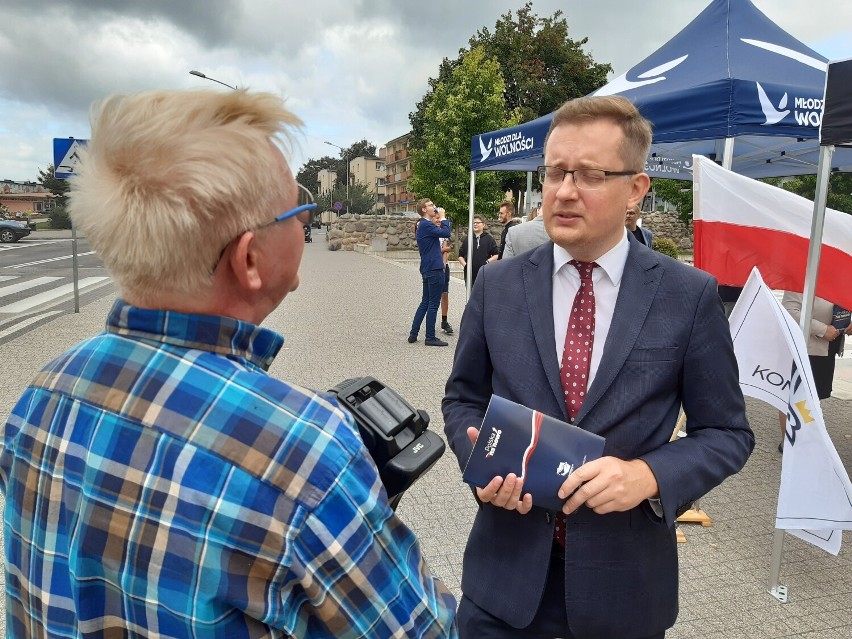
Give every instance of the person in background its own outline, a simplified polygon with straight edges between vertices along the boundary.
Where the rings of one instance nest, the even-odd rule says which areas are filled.
[[[743,290],[743,286],[719,285],[718,290],[719,295],[724,307],[726,317],[730,317],[730,315]]]
[[[421,258],[420,271],[423,285],[421,302],[416,310],[408,338],[408,343],[415,343],[421,326],[425,317],[425,346],[448,346],[447,342],[438,338],[435,331],[435,324],[445,282],[445,267],[441,246],[442,240],[451,237],[451,226],[443,208],[436,207],[428,197],[417,201],[416,209],[420,217],[416,227],[416,239]]]
[[[510,229],[506,237],[505,245],[504,258],[514,257],[532,249],[550,240],[545,227],[541,208],[539,207],[536,211],[536,216],[532,220],[516,226]]]
[[[444,264],[444,285],[440,305],[442,319],[441,324],[441,329],[445,334],[452,335],[454,331],[448,320],[448,305],[450,277],[449,256],[451,247],[449,238],[441,238],[441,251]],[[438,219],[437,206],[431,220],[438,226],[440,226],[440,220]],[[415,236],[417,227],[424,218],[419,218],[415,224]]]
[[[537,217],[541,215],[541,208],[540,203],[539,205],[533,206],[526,217],[526,221],[528,222],[533,220]]]
[[[634,236],[639,241],[648,247],[653,249],[653,235],[650,230],[643,226],[639,226],[638,223],[642,216],[642,213],[638,205],[632,205],[626,212],[625,226]]]
[[[483,218],[476,214],[473,218],[473,240],[472,263],[470,271],[471,281],[471,287],[475,284],[478,272],[485,264],[497,261],[499,250],[493,238],[487,230]],[[467,260],[468,256],[468,240],[466,236],[462,242],[458,261],[464,269],[465,282],[467,282],[469,272]]]
[[[442,406],[447,439],[462,470],[470,455],[492,393],[606,438],[604,456],[573,469],[557,493],[565,504],[557,513],[537,506],[520,478],[510,473],[472,491],[478,508],[464,554],[458,623],[461,638],[535,638],[658,639],[675,623],[678,609],[678,564],[674,520],[696,500],[743,466],[755,443],[748,424],[730,333],[712,276],[648,248],[625,230],[625,211],[642,200],[650,184],[643,170],[651,140],[651,127],[630,101],[619,95],[570,100],[555,112],[545,145],[544,166],[539,168],[545,227],[552,240],[521,256],[499,262],[481,271],[466,307]],[[670,441],[682,405],[687,415],[687,437]]]
[[[818,398],[822,400],[831,397],[835,369],[836,357],[843,356],[846,335],[852,335],[852,323],[850,323],[850,312],[820,297],[815,297],[809,331],[807,338],[807,350]],[[798,324],[801,320],[803,293],[784,291],[781,303]],[[787,414],[779,411],[779,421],[782,438],[778,448],[779,453],[783,453],[787,422]]]
[[[503,226],[498,253],[498,260],[502,259],[504,248],[506,244],[506,239],[509,229],[520,224],[520,220],[514,218],[515,210],[515,206],[513,202],[507,200],[501,203],[498,216],[500,221]]]
[[[296,183],[282,151],[298,120],[274,94],[236,91],[156,91],[106,98],[92,113],[91,138],[81,157],[69,196],[69,213],[110,272],[120,292],[102,332],[60,355],[37,375],[13,409],[0,433],[0,484],[5,495],[6,636],[15,639],[38,637],[367,637],[454,636],[454,598],[430,572],[414,535],[391,510],[377,470],[351,417],[334,398],[267,375],[284,337],[259,325],[298,285],[306,224],[314,209],[309,191]]]

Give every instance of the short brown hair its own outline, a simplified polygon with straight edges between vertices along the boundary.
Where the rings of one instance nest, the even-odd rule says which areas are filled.
[[[431,198],[422,198],[416,201],[416,212],[422,217],[426,204],[431,201]]]
[[[510,213],[514,214],[515,210],[515,206],[513,202],[509,200],[506,200],[502,202],[498,208],[498,210],[503,208],[506,207]]]
[[[620,127],[624,135],[622,150],[626,170],[643,171],[652,139],[652,129],[651,124],[628,99],[621,96],[586,96],[567,101],[555,112],[545,142],[545,148],[551,132],[561,124],[580,124],[600,120],[609,120]]]

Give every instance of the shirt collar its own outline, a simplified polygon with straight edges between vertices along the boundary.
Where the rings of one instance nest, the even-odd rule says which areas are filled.
[[[265,370],[269,368],[284,342],[284,337],[270,330],[233,318],[220,316],[189,314],[171,311],[138,308],[118,299],[110,311],[106,325],[107,332],[193,349],[207,351],[244,360]]]
[[[613,286],[619,286],[626,262],[629,250],[629,242],[627,236],[626,228],[619,242],[605,254],[594,260],[610,280]],[[552,275],[555,277],[558,272],[569,262],[574,259],[567,250],[554,243],[553,248],[553,252],[554,262]]]

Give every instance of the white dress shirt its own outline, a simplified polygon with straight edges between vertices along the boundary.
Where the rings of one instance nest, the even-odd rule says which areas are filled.
[[[629,249],[628,239],[626,230],[621,241],[609,251],[595,261],[599,266],[592,271],[595,305],[595,326],[591,360],[587,388],[591,386],[600,363],[604,346],[610,329],[623,273]],[[563,248],[554,244],[553,291],[553,317],[557,360],[561,366],[568,323],[574,299],[580,285],[580,277],[577,268],[568,263],[574,258]]]
[[[587,388],[591,386],[601,360],[604,347],[611,325],[623,273],[629,250],[627,230],[617,245],[595,261],[599,266],[592,271],[595,302],[595,329]],[[554,244],[553,297],[553,313],[557,359],[560,365],[560,370],[569,318],[574,298],[580,286],[580,277],[577,268],[568,263],[573,257],[564,249]],[[662,518],[663,510],[659,498],[651,498],[647,500],[658,518]]]

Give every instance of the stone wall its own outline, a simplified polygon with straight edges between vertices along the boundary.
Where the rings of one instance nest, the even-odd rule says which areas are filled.
[[[329,250],[354,250],[357,244],[372,246],[378,250],[417,250],[415,234],[415,224],[418,219],[400,216],[364,215],[353,214],[339,217],[329,228],[327,238]],[[502,227],[498,220],[487,220],[488,230],[499,244]],[[467,226],[459,230],[455,224],[450,238],[454,246],[458,233],[463,238],[467,233]]]
[[[330,225],[327,237],[329,250],[354,250],[357,244],[372,246],[377,250],[417,250],[415,235],[415,223],[418,219],[400,216],[366,215],[351,214],[339,217],[337,221]],[[681,251],[691,251],[693,247],[692,224],[684,225],[678,218],[676,212],[652,212],[643,214],[642,224],[652,230],[655,238],[667,238],[673,240]],[[499,244],[502,226],[498,220],[487,220],[488,231]],[[466,226],[460,229],[454,225],[451,241],[455,247],[457,233],[462,239],[467,233]]]
[[[693,247],[693,230],[691,221],[688,226],[681,221],[675,211],[665,212],[647,212],[643,213],[642,224],[652,231],[655,239],[660,238],[667,238],[673,240],[680,251],[692,251]]]

